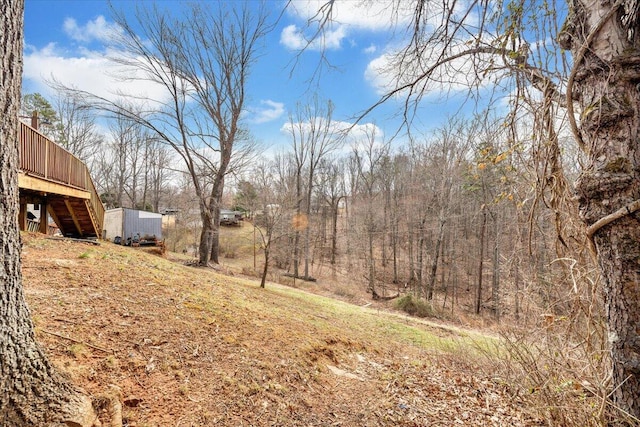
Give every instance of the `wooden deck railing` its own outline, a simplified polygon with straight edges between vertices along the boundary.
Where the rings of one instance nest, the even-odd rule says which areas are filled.
[[[104,208],[90,175],[88,168],[81,160],[28,125],[21,123],[19,140],[20,146],[20,170],[30,175],[49,181],[90,192],[90,207],[100,233],[104,220]]]

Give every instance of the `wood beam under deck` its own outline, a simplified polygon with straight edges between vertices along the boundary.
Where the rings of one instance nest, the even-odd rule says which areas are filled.
[[[52,208],[51,206],[48,206],[48,213],[56,224],[60,224],[61,223],[59,217],[58,217],[56,212]]]
[[[54,194],[83,199],[90,199],[91,195],[90,192],[60,184],[20,172],[18,178],[19,184],[19,188],[46,194],[52,193]]]
[[[96,219],[95,211],[93,210],[92,205],[90,200],[86,200],[85,199],[84,204],[89,215],[89,219],[91,223],[92,227],[91,228],[92,230],[96,230],[96,235],[98,238],[102,238],[103,230],[103,228],[101,227]]]
[[[91,193],[75,187],[71,187],[20,172],[19,177],[21,209],[26,210],[26,204],[40,205],[40,211],[48,213],[58,226],[61,233],[65,236],[69,236],[78,238],[99,237],[100,233],[91,208]],[[46,232],[41,220],[39,232]],[[26,230],[26,223],[24,229]]]
[[[68,210],[75,225],[76,229],[82,238],[84,234],[76,213],[68,198],[65,198],[64,203]]]
[[[104,218],[104,208],[86,165],[78,158],[28,125],[21,123],[18,139],[20,146],[20,167],[18,179],[19,183],[21,211],[19,217],[21,226],[26,229],[30,221],[26,217],[26,204],[40,205],[43,201],[47,204],[44,216],[47,212],[55,221],[63,235],[68,237],[101,238]]]

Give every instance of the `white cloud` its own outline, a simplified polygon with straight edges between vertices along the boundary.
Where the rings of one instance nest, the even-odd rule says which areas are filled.
[[[308,39],[302,31],[303,30],[292,24],[283,29],[280,39],[280,43],[289,49],[293,50],[310,49],[312,50],[339,49],[343,40],[347,35],[345,26],[340,25],[334,26],[325,30],[317,37],[310,36]]]
[[[323,0],[293,0],[287,9],[289,14],[305,21],[316,21],[321,20],[330,12],[331,20],[341,25],[373,31],[386,30],[398,24],[405,24],[409,22],[413,11],[413,1],[384,0],[366,1],[357,1],[353,0],[330,2]],[[328,5],[332,5],[330,11]]]
[[[252,112],[254,116],[250,120],[254,123],[258,124],[273,121],[279,119],[283,115],[285,111],[283,103],[277,102],[270,100],[262,100],[260,103],[265,106],[264,108],[254,109]]]
[[[367,139],[371,137],[382,138],[384,134],[382,130],[376,125],[372,123],[356,124],[344,121],[334,121],[332,123],[334,131],[342,133],[348,132],[347,137],[350,140],[355,141],[359,141]]]
[[[107,22],[103,16],[98,16],[95,20],[89,21],[83,26],[78,25],[75,19],[71,18],[66,18],[63,25],[63,28],[66,34],[72,39],[78,42],[84,43],[88,43],[95,40],[99,41],[106,42],[112,39],[114,35],[120,33],[120,28],[113,23]]]
[[[413,34],[411,24],[415,10],[415,0],[390,0],[362,1],[350,0],[330,2],[324,0],[291,0],[287,10],[289,15],[307,23],[301,26],[291,25],[282,32],[281,43],[292,49],[316,49],[338,48],[346,36],[357,31],[386,32],[388,47],[380,49],[374,42],[361,51],[365,54],[378,56],[370,61],[364,73],[364,77],[379,94],[384,94],[415,79],[439,57],[442,46],[434,45],[427,47],[431,52],[422,55],[421,59],[412,63],[404,63],[402,68],[393,63],[399,47],[409,43],[407,37]],[[437,69],[428,83],[420,89],[432,91],[437,96],[452,92],[467,90],[471,84],[477,84],[480,77],[476,72],[487,64],[474,64],[469,57],[461,57]],[[454,11],[446,10],[441,2],[426,2],[422,24],[427,28],[439,28],[445,18],[458,22],[464,21],[464,28],[471,32],[478,28],[479,21],[476,3],[469,0],[456,1]],[[324,24],[325,44],[315,40],[313,45],[308,45],[307,41],[313,37],[319,26]],[[447,47],[449,55],[454,55],[469,47],[464,39],[452,47]],[[477,61],[484,62],[487,58],[476,57]],[[469,40],[474,39],[473,34],[469,34]],[[480,84],[488,84],[483,79]]]
[[[331,121],[328,132],[335,138],[343,140],[343,148],[358,146],[367,144],[373,137],[376,143],[381,143],[384,137],[384,131],[373,123],[356,124],[344,121]],[[322,129],[325,118],[317,117],[313,126],[311,122],[300,122],[294,123],[288,122],[283,125],[280,130],[283,133],[289,135],[293,132],[312,132],[312,129]]]
[[[353,30],[384,31],[409,22],[412,14],[411,2],[394,0],[379,0],[367,2],[353,0],[336,2],[328,2],[324,0],[294,0],[286,7],[289,15],[306,24],[300,27],[293,24],[285,27],[281,34],[280,43],[292,50],[299,50],[304,48],[314,50],[333,50],[341,48],[343,41]],[[318,33],[319,25],[323,26],[322,31]],[[351,41],[353,47],[355,42]]]
[[[31,90],[40,92],[44,94],[51,92],[47,82],[55,80],[67,86],[86,91],[107,99],[114,100],[121,97],[117,94],[125,94],[134,97],[145,97],[157,100],[166,100],[168,95],[162,86],[142,79],[131,79],[143,77],[138,73],[129,71],[127,75],[131,78],[123,81],[115,76],[123,74],[123,70],[108,58],[107,54],[100,52],[83,50],[82,55],[65,56],[58,52],[55,44],[50,44],[40,50],[34,49],[24,53],[24,78],[27,85],[35,86]]]
[[[394,87],[395,74],[388,72],[391,63],[392,55],[388,53],[384,53],[370,61],[365,70],[364,75],[365,80],[375,89],[378,94],[384,94]]]
[[[377,51],[377,47],[373,44],[370,45],[370,46],[362,50],[366,54],[372,54],[376,52]]]
[[[493,73],[485,73],[490,67],[490,56],[481,54],[471,55],[461,55],[430,70],[436,63],[444,58],[452,58],[470,49],[470,45],[464,41],[460,41],[451,46],[433,45],[424,50],[422,58],[407,61],[408,55],[398,55],[397,51],[391,49],[383,53],[369,62],[363,76],[380,96],[421,78],[422,80],[415,89],[434,97],[439,97],[454,92],[468,91],[470,87],[480,88],[487,85],[500,74],[500,70]],[[428,69],[431,73],[429,78],[422,78]],[[397,96],[406,96],[404,91]],[[403,62],[399,63],[399,57]]]
[[[293,50],[299,50],[305,48],[307,42],[304,37],[301,31],[297,27],[297,26],[293,24],[284,28],[281,34],[280,43],[286,47]]]
[[[341,46],[341,41],[345,38],[347,34],[346,27],[342,25],[338,25],[335,29],[328,29],[323,32],[322,36],[319,40],[321,46],[327,49],[339,49]]]

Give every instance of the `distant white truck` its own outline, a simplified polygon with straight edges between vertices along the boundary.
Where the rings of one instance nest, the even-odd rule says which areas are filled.
[[[162,214],[126,208],[114,208],[106,211],[104,217],[104,238],[118,244],[129,245],[133,245],[156,244],[162,241]]]

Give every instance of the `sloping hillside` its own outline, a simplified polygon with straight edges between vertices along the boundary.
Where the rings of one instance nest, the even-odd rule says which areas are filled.
[[[50,240],[25,233],[23,255],[25,289],[39,339],[57,365],[90,394],[101,395],[111,384],[120,388],[124,404],[124,426],[451,426],[455,425],[512,426],[539,425],[539,420],[532,419],[501,381],[484,368],[478,347],[491,348],[491,339],[420,323],[273,284],[262,290],[253,282],[218,274],[212,270],[189,267],[141,249],[124,248],[107,243],[97,246],[77,242]]]

